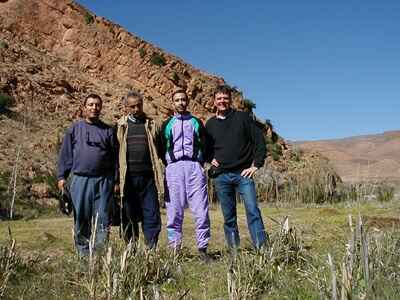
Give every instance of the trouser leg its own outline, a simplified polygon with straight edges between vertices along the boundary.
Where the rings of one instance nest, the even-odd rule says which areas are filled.
[[[113,191],[114,181],[111,175],[106,177],[99,177],[93,178],[95,191],[95,196],[92,215],[96,225],[95,231],[94,246],[97,251],[103,248],[108,239],[109,230],[111,225],[111,206],[113,199]]]
[[[123,236],[126,243],[135,242],[139,237],[139,228],[138,224],[139,220],[140,202],[139,198],[138,187],[135,179],[127,175],[125,185],[124,196],[122,200],[123,205],[122,210],[122,226]]]
[[[142,216],[141,220],[142,222],[142,227],[146,245],[150,248],[154,248],[157,244],[159,234],[161,230],[161,223],[160,212],[157,189],[156,189],[154,177],[148,176],[142,177],[143,183],[143,189],[141,193],[141,208]]]
[[[197,245],[198,249],[207,249],[210,236],[210,223],[208,205],[208,200],[206,178],[203,170],[199,162],[189,162],[188,163],[185,169],[186,188],[187,194],[188,204],[192,212],[195,221],[196,229],[196,235]]]
[[[224,219],[224,231],[227,244],[230,247],[239,247],[240,243],[239,230],[238,231],[237,220],[236,202],[235,191],[235,185],[232,181],[230,177],[229,173],[223,173],[218,176],[214,181],[216,192],[217,197],[220,203]]]
[[[184,215],[184,210],[186,202],[185,184],[184,175],[180,166],[180,162],[176,162],[168,165],[166,169],[166,180],[169,198],[166,203],[167,213],[167,230],[168,246],[177,249],[181,248],[182,240],[182,227]]]
[[[74,236],[75,244],[78,254],[82,256],[85,256],[89,254],[89,242],[90,238],[91,226],[92,194],[92,190],[88,178],[83,176],[73,175],[71,182],[70,192],[73,204],[74,212]]]
[[[246,213],[248,227],[254,248],[260,248],[265,244],[266,240],[266,235],[264,226],[260,210],[258,207],[257,202],[255,186],[253,179],[243,177],[238,174],[239,181],[238,185],[238,189],[241,196],[244,202]]]

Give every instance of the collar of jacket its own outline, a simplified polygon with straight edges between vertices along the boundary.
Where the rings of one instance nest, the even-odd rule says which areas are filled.
[[[128,121],[128,115],[126,115],[122,117],[118,120],[117,124],[120,126],[126,126]],[[145,124],[147,124],[151,119],[145,115],[144,116]]]
[[[183,114],[175,113],[174,116],[176,119],[183,120],[187,120],[192,118],[192,116],[190,112],[186,113],[188,114]]]

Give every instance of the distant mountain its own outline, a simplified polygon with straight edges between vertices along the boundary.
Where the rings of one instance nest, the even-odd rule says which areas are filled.
[[[381,134],[357,136],[340,139],[313,141],[303,141],[294,144],[304,150],[311,150],[318,151],[329,159],[334,165],[341,178],[345,181],[376,180],[387,180],[400,181],[400,129],[393,131],[388,131]]]

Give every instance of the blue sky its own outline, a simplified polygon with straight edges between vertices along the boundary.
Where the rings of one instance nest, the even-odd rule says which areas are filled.
[[[246,96],[257,104],[256,114],[260,117],[271,120],[280,135],[289,140],[309,140],[335,138],[400,129],[398,123],[400,112],[400,0],[378,1],[374,0],[300,1],[267,1],[187,0],[183,1],[79,0],[79,2],[97,15],[103,16],[121,25],[132,33],[181,58],[196,67],[209,73],[224,77],[228,84],[238,87]]]

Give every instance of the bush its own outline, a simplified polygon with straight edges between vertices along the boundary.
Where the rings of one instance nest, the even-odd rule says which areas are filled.
[[[249,99],[244,99],[243,102],[244,108],[248,110],[249,111],[251,111],[256,108],[256,106],[255,102]]]
[[[140,58],[144,58],[147,52],[146,51],[144,48],[141,48],[137,51],[139,51]]]
[[[271,155],[271,156],[275,161],[279,160],[282,155],[282,148],[280,144],[275,143],[273,144],[269,144],[268,150],[270,151]]]
[[[386,202],[391,201],[394,197],[394,192],[395,190],[393,186],[385,185],[382,185],[378,186],[376,194],[377,200],[381,202]]]
[[[9,95],[4,93],[0,93],[0,112],[4,111],[11,105],[13,101],[13,97]]]
[[[166,65],[166,61],[164,57],[161,54],[157,53],[153,53],[153,54],[150,60],[151,63],[158,66],[164,66]]]
[[[86,12],[85,17],[84,15],[85,22],[88,26],[89,25],[94,23],[94,18],[90,13]]]
[[[9,48],[8,44],[4,41],[0,41],[0,49],[8,49]]]
[[[171,76],[171,80],[175,83],[178,83],[179,81],[179,77],[177,73],[175,72],[173,72]]]

